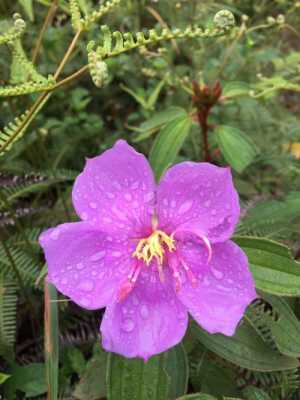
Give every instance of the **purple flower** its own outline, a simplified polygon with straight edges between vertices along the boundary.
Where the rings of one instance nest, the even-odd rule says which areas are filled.
[[[43,233],[40,237],[40,243],[44,250],[48,267],[48,278],[61,292],[86,309],[106,308],[101,327],[103,346],[106,350],[118,353],[128,357],[140,357],[147,359],[153,355],[164,351],[180,342],[187,328],[189,312],[196,321],[210,333],[220,332],[226,335],[233,335],[246,307],[256,296],[253,279],[249,271],[247,258],[243,251],[229,239],[232,235],[240,213],[238,195],[234,188],[230,169],[218,167],[208,163],[183,162],[170,168],[156,186],[151,168],[143,155],[138,153],[124,141],[120,139],[112,149],[106,151],[100,156],[87,160],[84,170],[76,179],[72,194],[74,207],[82,222],[65,223]]]

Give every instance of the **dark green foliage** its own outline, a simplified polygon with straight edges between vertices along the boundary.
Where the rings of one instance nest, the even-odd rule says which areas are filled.
[[[7,399],[45,398],[47,390],[49,399],[112,400],[300,400],[300,316],[299,307],[300,285],[299,243],[300,213],[299,46],[300,2],[291,0],[255,1],[246,0],[215,2],[211,0],[148,1],[144,0],[108,0],[99,2],[91,0],[19,0],[15,2],[0,0],[0,256],[0,397]],[[203,161],[203,136],[198,123],[192,85],[194,80],[206,94],[219,81],[223,91],[208,116],[208,145],[212,161],[220,166],[230,165],[241,201],[241,217],[234,239],[247,254],[260,297],[249,306],[234,336],[210,335],[192,321],[183,342],[167,352],[152,358],[147,362],[107,353],[102,349],[98,331],[102,312],[84,311],[56,292],[55,288],[46,282],[47,268],[37,239],[45,228],[64,222],[77,220],[71,201],[72,184],[87,159],[103,152],[121,138],[125,139],[148,157],[158,179],[169,165],[186,160]],[[67,53],[71,40],[75,46]],[[37,45],[42,28],[41,43]]]

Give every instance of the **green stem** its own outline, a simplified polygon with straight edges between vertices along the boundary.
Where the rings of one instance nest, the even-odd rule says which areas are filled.
[[[45,305],[44,312],[45,334],[45,341],[44,345],[45,349],[46,376],[48,389],[47,394],[47,400],[57,400],[58,396],[58,383],[59,361],[59,341],[58,318],[57,296],[57,292],[55,288],[52,284],[48,283],[46,277],[45,282],[44,297]]]

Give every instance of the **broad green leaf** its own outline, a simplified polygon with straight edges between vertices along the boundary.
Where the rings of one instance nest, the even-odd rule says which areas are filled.
[[[204,394],[198,393],[194,394],[188,395],[178,398],[177,400],[217,400],[216,398],[208,394]]]
[[[224,85],[222,92],[222,96],[223,96],[227,98],[231,98],[246,95],[248,95],[250,89],[248,84],[244,82],[241,82],[236,81],[232,82],[229,82]]]
[[[134,142],[138,142],[145,139],[149,137],[164,125],[182,116],[187,116],[186,112],[183,108],[177,107],[171,107],[166,110],[161,112],[155,113],[153,117],[141,124],[137,130],[140,133],[135,137]]]
[[[187,356],[183,344],[179,344],[168,351],[167,355],[166,370],[170,379],[171,383],[169,389],[168,398],[173,400],[182,395],[186,393],[188,384],[189,373],[189,369]]]
[[[246,400],[271,400],[271,399],[268,394],[263,391],[263,390],[253,386],[250,386],[243,390],[243,395],[244,395]]]
[[[257,154],[257,150],[255,146],[249,138],[242,132],[236,128],[228,126],[222,125],[218,126],[215,132],[218,144],[223,155],[226,161],[231,165],[233,169],[240,173],[251,163]]]
[[[194,325],[193,327],[196,336],[204,346],[221,357],[241,367],[252,370],[265,371],[276,371],[292,369],[299,366],[298,360],[281,354],[267,346],[249,323],[245,321],[239,327],[236,331],[235,335],[231,337],[225,336],[221,334],[214,334],[212,335],[203,330],[198,326]]]
[[[295,192],[282,201],[274,201],[274,200],[261,203],[250,209],[245,218],[241,222],[237,229],[237,233],[242,235],[245,234],[258,234],[259,236],[268,235],[269,237],[286,228],[290,228],[290,222],[300,215],[300,193]]]
[[[182,116],[178,118],[165,125],[156,137],[150,152],[149,159],[155,173],[157,179],[159,179],[162,174],[167,167],[174,162],[189,132],[192,123],[191,119],[187,116]]]
[[[205,392],[218,397],[218,398],[225,395],[230,396],[236,396],[240,394],[237,388],[236,381],[236,377],[234,371],[218,363],[211,360],[211,353],[207,351],[207,355],[200,361],[197,367],[197,371],[193,376],[192,384],[196,391],[201,390]],[[216,381],[218,383],[216,386]]]
[[[28,18],[32,21],[34,20],[33,2],[33,0],[18,0],[20,5],[22,6]]]
[[[0,385],[4,383],[11,375],[5,374],[0,372]]]
[[[97,400],[106,396],[106,375],[107,353],[102,349],[98,343],[94,346],[94,350],[92,358],[88,362],[84,372],[81,377],[80,381],[77,385],[73,394],[76,399],[85,400]]]
[[[138,359],[129,359],[121,357],[115,354],[109,354],[107,372],[107,400],[166,400],[168,396],[169,386],[169,378],[166,371],[166,353],[150,358],[148,362]]]
[[[279,318],[275,320],[270,318],[269,322],[271,331],[276,344],[281,353],[294,357],[300,357],[300,321],[296,317],[294,313],[288,303],[284,299],[277,297],[265,294],[263,294],[264,299],[271,304],[273,308],[278,314]]]
[[[10,372],[11,376],[5,385],[5,389],[7,390],[7,398],[14,398],[14,394],[17,390],[21,391],[25,393],[26,397],[32,397],[40,395],[46,392],[47,390],[46,378],[45,365],[40,363],[33,363],[25,366],[14,366]]]
[[[234,239],[237,244],[243,248],[247,255],[250,263],[250,268],[255,280],[256,286],[259,289],[271,294],[286,296],[300,296],[300,263],[292,259],[291,255],[287,247],[276,242],[267,239],[251,237],[235,237]]]

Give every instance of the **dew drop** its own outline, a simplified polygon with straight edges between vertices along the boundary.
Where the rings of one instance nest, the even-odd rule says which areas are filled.
[[[104,217],[103,220],[104,223],[111,223],[112,222],[111,218],[107,217]]]
[[[84,213],[80,213],[82,214],[80,215],[82,219],[83,220],[87,220],[88,216],[89,215],[85,212],[82,212]]]
[[[139,187],[139,183],[140,182],[136,181],[132,183],[131,187],[134,191],[135,190]]]
[[[84,269],[84,267],[85,267],[83,263],[82,264],[81,262],[77,264],[76,267],[79,271],[80,270]]]
[[[64,277],[61,281],[62,284],[65,285],[69,282],[68,281],[67,278]]]
[[[92,209],[96,209],[97,208],[97,204],[94,202],[90,202],[89,204]]]
[[[90,280],[84,280],[79,284],[78,289],[81,290],[82,290],[86,292],[91,292],[89,291],[93,290],[94,286],[94,282]]]
[[[132,301],[133,305],[137,306],[139,303],[139,302],[138,298],[134,295],[132,297]]]
[[[217,212],[214,208],[211,212],[211,215],[215,216]]]
[[[144,201],[147,202],[151,202],[149,201],[153,200],[154,196],[154,193],[152,192],[147,193],[144,197]]]
[[[209,206],[210,208],[211,203],[211,202],[212,201],[208,200],[204,202],[204,206],[208,208]]]
[[[171,207],[174,208],[176,207],[176,202],[177,201],[173,200],[171,202]]]
[[[140,309],[140,313],[142,317],[142,318],[147,319],[149,316],[149,310],[147,305],[143,304]]]
[[[114,251],[110,254],[112,254],[112,256],[117,258],[121,256],[123,254],[119,251]]]
[[[187,201],[185,202],[180,206],[178,210],[178,214],[180,214],[180,215],[185,213],[190,210],[191,206],[192,208],[193,201]]]
[[[100,260],[105,256],[106,252],[105,251],[101,251],[96,253],[90,257],[90,261],[95,262]]]
[[[131,201],[132,199],[132,195],[129,193],[125,193],[125,195],[124,196],[127,201]]]
[[[84,307],[89,307],[91,303],[91,302],[90,300],[86,298],[82,298],[80,301],[80,304]]]
[[[111,199],[115,198],[115,195],[112,193],[108,192],[107,195],[108,198]]]
[[[214,268],[211,268],[211,270],[213,274],[216,279],[222,279],[224,275],[223,272]]]
[[[128,333],[132,332],[134,328],[135,324],[133,320],[129,318],[125,318],[127,319],[123,319],[125,320],[123,321],[121,326],[124,331]]]
[[[59,229],[55,229],[55,230],[51,232],[50,237],[51,239],[56,240],[57,240],[60,234],[60,233]]]

